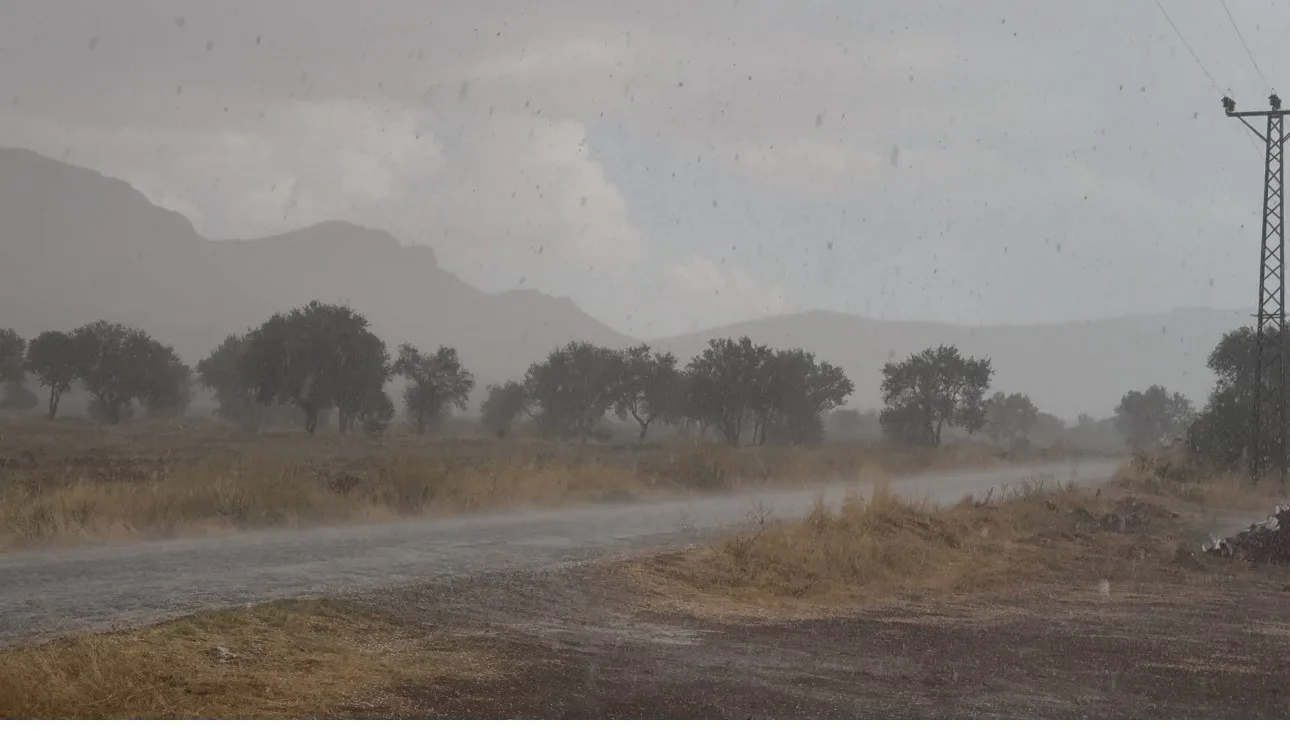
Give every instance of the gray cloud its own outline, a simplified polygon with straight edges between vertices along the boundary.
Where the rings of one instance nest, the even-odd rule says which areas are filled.
[[[628,332],[653,335],[787,310],[830,308],[877,316],[985,323],[1068,319],[1200,304],[1244,307],[1254,267],[1260,156],[1218,110],[1216,94],[1151,2],[1023,3],[838,2],[586,3],[260,2],[31,2],[11,3],[0,35],[0,143],[27,147],[130,180],[156,201],[187,214],[207,236],[252,236],[336,217],[385,228],[406,241],[432,246],[445,266],[488,290],[525,285],[571,296],[591,313]],[[1265,96],[1219,9],[1206,2],[1166,4],[1211,71],[1250,105]],[[1290,13],[1272,4],[1246,3],[1233,8],[1268,74],[1278,73],[1273,46]]]

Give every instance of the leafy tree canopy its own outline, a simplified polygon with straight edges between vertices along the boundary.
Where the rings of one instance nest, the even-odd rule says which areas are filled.
[[[912,355],[901,363],[889,363],[883,367],[882,391],[884,406],[881,416],[882,427],[887,437],[897,442],[914,445],[938,446],[941,442],[943,427],[947,425],[965,428],[970,434],[979,430],[986,424],[985,392],[989,388],[993,370],[989,358],[964,357],[955,346],[938,346]]]
[[[348,306],[313,302],[284,314],[276,314],[247,336],[246,364],[249,381],[254,383],[258,401],[264,403],[275,401],[296,406],[305,414],[305,431],[314,433],[320,413],[325,408],[336,406],[340,433],[347,432],[356,417],[376,399],[375,395],[389,378],[389,356],[384,343],[370,331],[367,319]]]
[[[405,377],[409,382],[403,393],[403,399],[408,414],[416,426],[418,433],[424,433],[428,425],[441,417],[448,406],[454,406],[461,410],[467,409],[470,394],[475,386],[474,376],[462,366],[456,350],[442,345],[434,354],[424,354],[411,344],[402,344],[392,369],[393,374]]]

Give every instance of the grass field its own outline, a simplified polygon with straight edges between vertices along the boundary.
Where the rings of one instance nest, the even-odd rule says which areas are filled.
[[[837,444],[803,448],[775,447],[733,449],[710,444],[681,443],[664,447],[585,446],[529,440],[419,438],[403,433],[376,440],[360,436],[274,434],[248,440],[213,422],[195,419],[161,423],[139,423],[117,428],[99,428],[79,421],[0,421],[0,548],[90,541],[216,533],[224,530],[394,519],[437,513],[593,501],[631,500],[687,492],[722,492],[754,486],[808,484],[834,480],[873,481],[924,470],[993,466],[1012,458],[1058,458],[1067,454],[1042,451],[1007,456],[977,445],[906,451],[881,445]]]

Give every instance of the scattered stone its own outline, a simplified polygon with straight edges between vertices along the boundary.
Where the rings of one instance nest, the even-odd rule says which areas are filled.
[[[1290,563],[1290,505],[1278,505],[1273,514],[1266,521],[1253,524],[1230,538],[1215,540],[1203,550],[1208,555],[1232,559],[1237,558],[1256,563],[1279,564]]]
[[[238,656],[225,646],[214,646],[209,652],[212,658],[218,662],[223,663],[236,660]]]
[[[1174,555],[1173,563],[1178,566],[1190,570],[1201,570],[1204,566],[1193,550],[1183,545],[1178,545]]]

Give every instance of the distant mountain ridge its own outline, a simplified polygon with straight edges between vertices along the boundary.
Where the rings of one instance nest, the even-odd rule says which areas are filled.
[[[455,345],[483,383],[516,376],[553,347],[571,339],[586,339],[621,347],[634,341],[579,310],[570,300],[527,290],[487,295],[440,267],[431,248],[402,245],[391,234],[343,222],[325,222],[275,236],[245,240],[207,240],[181,215],[154,205],[128,183],[19,149],[0,149],[0,320],[29,337],[46,328],[70,328],[100,316],[145,327],[194,363],[228,334],[246,330],[276,312],[316,299],[349,303],[369,317],[375,330],[393,346],[405,340],[426,347]]]
[[[349,303],[369,317],[375,330],[393,346],[406,340],[424,347],[454,345],[482,385],[521,376],[526,366],[568,340],[581,339],[619,348],[637,342],[578,308],[571,300],[526,289],[485,294],[440,267],[430,247],[403,245],[388,233],[343,222],[326,222],[278,235],[246,240],[207,240],[182,215],[155,205],[128,183],[21,149],[0,148],[0,325],[30,336],[48,328],[69,328],[101,317],[143,326],[194,364],[229,333],[242,332],[276,312],[314,300]],[[1204,360],[1223,333],[1250,322],[1240,312],[1190,308],[1169,313],[1057,324],[969,327],[935,323],[874,320],[837,312],[809,311],[732,324],[651,342],[688,360],[712,337],[747,335],[768,345],[804,347],[843,367],[857,385],[854,406],[877,406],[881,365],[922,348],[944,343],[994,358],[996,388],[1029,393],[1042,409],[1064,417],[1110,414],[1123,391],[1160,383],[1202,401],[1213,382]]]

